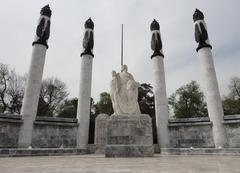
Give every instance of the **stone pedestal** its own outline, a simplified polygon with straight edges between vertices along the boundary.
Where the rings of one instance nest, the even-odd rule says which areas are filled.
[[[107,130],[107,144],[105,147],[105,156],[108,157],[149,157],[153,156],[154,152],[153,146],[152,127],[152,121],[149,115],[143,114],[138,115],[113,115],[108,119]]]
[[[106,145],[107,141],[107,126],[108,120],[110,117],[109,115],[105,114],[99,114],[95,120],[95,137],[94,142],[95,140],[95,145]]]

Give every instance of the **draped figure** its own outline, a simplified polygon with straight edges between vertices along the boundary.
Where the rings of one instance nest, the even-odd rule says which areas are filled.
[[[110,95],[111,98],[114,111],[114,114],[119,115],[136,114],[140,114],[140,112],[139,105],[137,101],[138,97],[138,88],[140,85],[139,83],[135,81],[132,75],[133,74],[128,73],[127,66],[128,65],[123,65],[120,73],[116,73],[116,71],[112,71],[112,77]]]

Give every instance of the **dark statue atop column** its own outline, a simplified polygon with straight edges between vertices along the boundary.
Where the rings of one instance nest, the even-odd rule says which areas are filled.
[[[50,8],[49,5],[47,5],[43,7],[40,12],[41,15],[39,19],[39,23],[36,30],[36,36],[35,40],[32,45],[36,44],[40,44],[45,45],[48,49],[48,45],[47,42],[49,38],[50,34],[50,18],[52,13]]]
[[[83,41],[83,48],[84,50],[82,54],[81,53],[81,57],[82,55],[86,55],[86,54],[90,55],[94,57],[94,55],[92,51],[93,51],[94,43],[94,39],[93,34],[94,24],[92,20],[91,19],[90,17],[85,23],[85,31]]]
[[[152,56],[150,57],[153,58],[155,56],[160,56],[164,57],[164,55],[162,53],[162,44],[160,32],[160,27],[158,22],[154,19],[150,26],[150,29],[152,33],[151,46],[152,50],[154,51]]]
[[[196,9],[193,15],[193,19],[195,27],[195,39],[198,44],[198,46],[196,50],[197,51],[202,48],[207,47],[212,48],[212,47],[209,42],[208,37],[208,35],[206,25],[204,21],[204,15],[200,10]]]

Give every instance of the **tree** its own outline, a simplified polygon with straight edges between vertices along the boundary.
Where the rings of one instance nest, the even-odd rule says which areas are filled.
[[[240,98],[240,78],[238,77],[232,77],[230,81],[229,89],[230,89],[229,97],[230,97],[235,100],[239,100]]]
[[[224,114],[226,115],[239,114],[240,112],[240,78],[238,77],[234,77],[230,79],[229,89],[230,91],[228,95],[224,97],[223,104]]]
[[[6,102],[7,86],[7,85],[9,78],[9,70],[7,65],[5,64],[0,63],[0,110],[1,112],[5,112],[7,110],[7,106],[8,106]]]
[[[58,117],[71,118],[76,118],[77,112],[78,99],[76,98],[72,98],[74,99],[66,100],[65,100],[64,104],[62,106],[61,111],[58,116]]]
[[[112,103],[110,96],[110,94],[106,92],[104,92],[100,94],[100,100],[101,101],[97,102],[96,108],[97,106],[97,114],[104,113],[109,115],[113,114],[113,110]]]
[[[157,143],[157,133],[156,124],[155,107],[153,91],[153,87],[150,84],[142,83],[138,90],[138,101],[141,112],[141,113],[146,114],[148,114],[152,119],[152,124],[153,138],[153,142],[156,143]]]
[[[26,78],[17,74],[16,73],[14,70],[12,70],[9,77],[7,89],[7,94],[9,98],[9,103],[8,108],[10,113],[16,113],[20,114],[21,109],[22,105],[22,102],[24,94],[24,87],[26,82]]]
[[[191,81],[191,82],[181,87],[173,94],[169,97],[169,105],[172,107],[176,118],[183,118],[202,117],[207,116],[207,111],[206,104],[204,101],[204,96],[202,92],[201,93],[200,88],[196,81]]]
[[[98,114],[97,113],[96,103],[95,105],[93,98],[91,98],[90,107],[90,115],[89,130],[89,134],[88,143],[90,144],[94,144],[95,130],[95,120]]]
[[[44,80],[43,80],[41,88],[40,95],[39,105],[37,116],[53,116],[57,115],[60,111],[61,106],[67,98],[68,94],[65,83],[61,81],[57,78],[55,78],[51,77],[53,78],[48,78]],[[49,113],[47,114],[41,114],[41,112],[44,113]],[[40,110],[42,109],[46,109],[44,110]],[[43,108],[39,109],[41,107]]]
[[[144,83],[142,84],[141,84],[138,90],[138,100],[141,112],[144,113],[151,115],[155,114],[155,106],[154,102],[153,87],[149,84]]]

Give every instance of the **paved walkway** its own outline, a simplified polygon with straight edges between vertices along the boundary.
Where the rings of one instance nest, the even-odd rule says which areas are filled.
[[[106,158],[102,155],[82,155],[80,156],[57,156],[25,157],[4,158],[0,158],[0,173],[240,173],[240,156],[165,156],[155,155],[155,157],[149,158]]]

